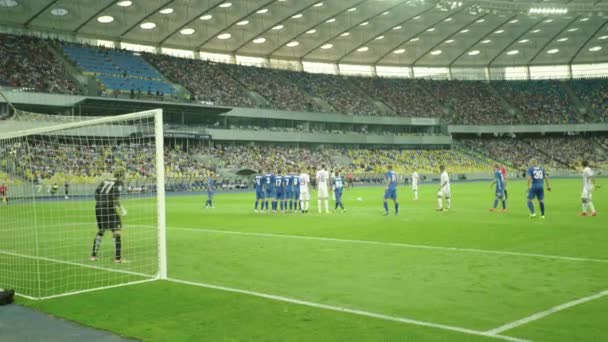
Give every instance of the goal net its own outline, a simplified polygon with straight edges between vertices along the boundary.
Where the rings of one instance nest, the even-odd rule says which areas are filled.
[[[10,115],[4,115],[0,122],[0,288],[15,288],[19,295],[33,299],[43,299],[166,278],[162,110],[156,110],[109,117],[77,117],[37,114],[12,108]]]

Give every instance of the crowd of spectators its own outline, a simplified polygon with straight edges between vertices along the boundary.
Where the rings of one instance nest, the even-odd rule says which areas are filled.
[[[349,81],[350,77],[324,74],[316,74],[301,72],[290,72],[285,74],[304,91],[325,101],[330,105],[338,112],[353,115],[363,115],[376,116],[381,115],[380,110],[372,101],[370,97],[361,90],[352,85]]]
[[[523,116],[518,119],[518,123],[533,124],[554,124],[575,123],[577,114],[575,106],[569,97],[566,91],[559,81],[551,80],[539,80],[535,81],[506,81],[494,82],[491,84],[503,97],[517,108]]]
[[[608,121],[608,80],[604,79],[590,79],[586,80],[576,80],[569,83],[578,98],[586,105],[589,112],[585,121],[596,122],[604,122]]]
[[[566,83],[556,80],[508,81],[450,81],[344,76],[269,69],[142,53],[143,57],[165,77],[184,86],[192,95],[189,100],[221,105],[247,107],[267,107],[283,110],[342,113],[352,115],[394,115],[406,117],[428,117],[439,118],[446,122],[461,124],[550,124],[576,123],[580,121],[603,122],[608,118],[608,79],[574,80]],[[35,37],[0,34],[0,85],[45,92],[77,94],[78,85],[69,77],[60,60],[56,58],[47,42]],[[113,54],[110,67],[118,57],[128,65],[139,65],[143,68],[148,65],[133,63],[138,57],[125,50],[111,50],[74,44],[62,44],[66,48],[89,51],[94,56],[101,54],[107,60],[110,50]],[[156,70],[148,70],[142,74],[128,68],[118,68],[123,79],[138,80],[139,75],[149,82],[156,81]],[[141,92],[154,96],[154,90],[148,86],[140,89],[131,87],[131,97],[138,98]],[[517,109],[513,115],[509,108]],[[589,112],[585,117],[583,107]],[[569,93],[568,86],[574,91]]]
[[[240,66],[228,64],[221,64],[223,70],[233,77],[246,85],[248,89],[255,91],[264,97],[272,108],[281,110],[298,111],[321,112],[326,111],[314,101],[314,100],[287,78],[288,71],[261,68],[250,66]]]
[[[608,156],[605,149],[596,145],[593,139],[578,137],[544,137],[540,138],[503,138],[481,139],[463,139],[458,141],[467,147],[495,160],[500,161],[513,166],[524,167],[529,164],[531,159],[536,159],[539,164],[546,167],[556,169],[574,169],[580,166],[581,162],[585,160],[589,161],[597,165],[605,163]]]
[[[16,36],[4,34],[0,34],[0,85],[18,88],[26,88],[31,91],[54,93],[75,94],[78,92],[78,87],[68,76],[60,61],[50,52],[45,42],[37,38],[26,36]]]
[[[489,124],[509,124],[514,122],[514,120],[503,107],[501,101],[490,88],[488,83],[480,81],[438,81],[428,80],[425,84],[435,99],[443,99],[443,102],[450,107],[453,112],[449,118],[444,117],[445,121],[453,123],[478,125]]]
[[[164,55],[144,54],[144,58],[155,67],[169,79],[184,86],[194,97],[195,101],[205,101],[220,105],[246,107],[255,107],[256,103],[241,84],[223,71],[216,63],[194,59],[190,59],[178,58]]]
[[[444,112],[437,100],[422,88],[422,84],[425,80],[407,80],[391,78],[379,78],[357,77],[351,79],[359,88],[364,89],[369,92],[371,96],[383,102],[399,116],[406,117],[428,117],[439,118],[443,116]]]

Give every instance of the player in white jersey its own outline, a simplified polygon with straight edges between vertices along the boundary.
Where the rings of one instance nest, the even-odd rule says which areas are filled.
[[[417,172],[415,171],[414,171],[411,176],[411,184],[412,190],[414,194],[414,200],[418,200],[418,190],[419,176]]]
[[[308,212],[310,203],[310,177],[304,170],[299,176],[299,182],[300,198],[299,196],[300,204],[300,208],[301,212],[306,213]]]
[[[589,166],[588,161],[582,161],[583,171],[583,188],[581,197],[582,199],[582,209],[581,216],[587,216],[589,210],[591,216],[597,216],[597,213],[594,207],[592,200],[592,193],[595,183],[594,178],[594,174],[592,170]]]
[[[321,213],[322,211],[322,202],[324,205],[326,213],[329,213],[329,174],[327,170],[325,170],[325,164],[321,164],[321,169],[317,171],[316,176],[316,180],[318,193],[317,197],[318,201],[318,212]]]
[[[438,202],[438,206],[437,211],[449,210],[451,206],[451,198],[450,179],[448,174],[445,168],[445,166],[441,165],[440,168],[441,173],[440,178],[440,185],[439,190],[437,194]],[[446,200],[446,208],[443,207],[443,198],[447,199]]]

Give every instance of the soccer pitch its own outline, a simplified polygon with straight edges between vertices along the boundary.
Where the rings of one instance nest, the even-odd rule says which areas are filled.
[[[546,193],[546,220],[528,218],[524,182],[509,182],[508,213],[488,212],[494,197],[488,182],[452,184],[452,211],[435,213],[437,184],[420,186],[420,200],[415,202],[408,187],[399,188],[400,215],[382,216],[382,187],[354,187],[343,194],[347,213],[317,214],[314,191],[310,214],[254,214],[254,193],[217,194],[214,202],[216,209],[203,210],[204,196],[168,196],[167,201],[167,226],[169,281],[158,281],[42,301],[19,299],[20,303],[79,323],[148,341],[393,341],[475,341],[479,340],[600,341],[608,335],[608,220],[608,199],[600,188],[594,194],[599,217],[579,217],[581,180],[552,180],[553,192]],[[95,228],[82,234],[84,258],[88,255]],[[139,261],[133,258],[130,263],[111,267],[131,267]],[[128,238],[129,220],[125,219],[125,242]],[[107,239],[102,247],[109,251],[113,248]],[[48,206],[64,205],[59,201]]]

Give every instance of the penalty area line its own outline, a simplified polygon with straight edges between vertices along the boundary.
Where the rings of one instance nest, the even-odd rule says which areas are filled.
[[[552,307],[544,311],[539,312],[524,318],[508,323],[496,328],[486,331],[489,335],[498,334],[513,329],[520,326],[525,325],[530,323],[544,318],[555,313],[598,299],[603,297],[608,296],[608,290],[605,290],[598,293],[585,297],[581,298],[568,302]]]
[[[356,309],[330,305],[265,293],[210,284],[172,278],[167,278],[168,281],[180,284],[217,290],[235,293],[299,305],[315,308],[373,318],[388,321],[437,329],[456,332],[471,335],[481,336],[515,342],[529,342],[529,340],[518,338],[466,328],[423,321],[402,317],[393,316]]]
[[[506,251],[488,250],[480,249],[424,245],[401,243],[364,240],[345,239],[311,236],[280,234],[269,233],[247,232],[200,228],[178,227],[168,227],[167,231],[177,230],[219,234],[251,236],[273,238],[298,239],[305,240],[362,244],[387,246],[417,249],[437,250],[444,251],[472,253],[502,255],[547,259],[585,262],[608,263],[608,259],[600,259],[551,255],[533,253]]]

